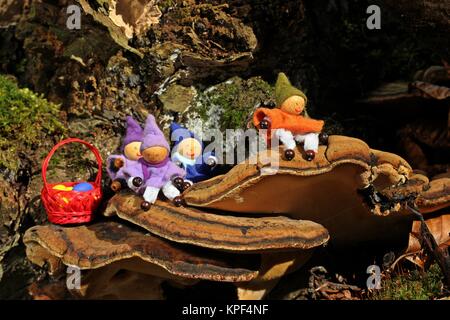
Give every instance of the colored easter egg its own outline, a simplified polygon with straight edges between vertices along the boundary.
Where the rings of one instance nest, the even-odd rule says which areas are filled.
[[[52,188],[52,189],[60,191],[70,191],[74,188],[71,187],[68,187],[64,185],[60,185],[62,184],[58,185],[57,185]]]
[[[73,187],[73,190],[79,192],[85,192],[89,191],[93,189],[93,187],[90,183],[84,182],[78,184]]]
[[[69,199],[68,199],[60,194],[58,198],[59,202],[56,203],[58,204],[60,208],[64,209],[65,208],[64,206],[64,202],[66,205],[70,203]]]

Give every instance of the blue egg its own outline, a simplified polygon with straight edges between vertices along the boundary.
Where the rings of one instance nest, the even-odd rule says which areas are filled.
[[[73,187],[73,191],[84,192],[85,192],[89,191],[93,189],[93,187],[90,183],[84,182],[78,184]]]

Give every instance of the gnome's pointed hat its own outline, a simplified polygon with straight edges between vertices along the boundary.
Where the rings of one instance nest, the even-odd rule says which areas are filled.
[[[203,144],[201,139],[200,139],[191,131],[186,128],[175,122],[171,122],[173,123],[170,126],[170,131],[171,139],[174,143],[173,147],[175,148],[183,139],[189,138],[193,138],[200,142],[201,143],[203,149]]]
[[[127,116],[126,120],[127,124],[126,134],[123,140],[122,149],[123,150],[127,144],[138,141],[142,141],[143,135],[143,130],[137,121],[132,118],[131,116]]]
[[[279,72],[275,87],[275,97],[277,105],[278,106],[280,106],[284,101],[290,97],[295,95],[303,97],[305,100],[305,104],[306,106],[307,99],[306,95],[300,90],[294,87],[290,82],[285,73],[281,72]]]
[[[144,133],[143,142],[141,146],[141,151],[154,146],[158,146],[165,147],[169,152],[170,150],[169,145],[163,133],[158,126],[155,119],[153,115],[149,115],[146,120],[145,126],[143,134]]]

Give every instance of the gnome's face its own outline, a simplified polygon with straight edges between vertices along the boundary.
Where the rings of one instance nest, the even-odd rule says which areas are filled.
[[[153,146],[148,148],[147,148],[142,151],[142,156],[146,162],[147,162],[154,165],[158,164],[164,161],[168,156],[169,152],[167,148],[160,146]]]
[[[202,147],[199,141],[193,138],[187,138],[185,139],[184,139],[178,144],[177,149],[178,153],[179,153],[184,157],[188,158],[189,159],[195,159],[201,155],[202,151]]]
[[[138,141],[135,141],[125,145],[124,150],[124,154],[126,158],[136,161],[137,160],[142,157],[140,150],[140,149],[142,142]]]
[[[287,113],[294,114],[301,114],[305,107],[305,100],[304,98],[300,96],[295,95],[288,98],[281,104],[280,109],[285,112]]]

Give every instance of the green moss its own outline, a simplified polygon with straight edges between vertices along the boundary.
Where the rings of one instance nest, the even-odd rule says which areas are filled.
[[[42,97],[25,88],[21,89],[13,81],[0,74],[0,167],[5,167],[13,170],[17,169],[18,163],[16,160],[19,152],[29,153],[31,149],[35,149],[42,142],[46,135],[54,135],[64,133],[64,126],[58,118],[59,106],[49,102]]]
[[[158,1],[158,6],[160,10],[164,13],[167,12],[168,9],[177,5],[177,1],[175,0],[163,0],[159,2]]]
[[[234,77],[227,81],[217,85],[213,91],[209,92],[205,92],[200,95],[201,105],[198,111],[201,117],[206,121],[208,116],[208,109],[212,106],[219,106],[221,111],[220,124],[222,130],[231,129],[244,128],[249,117],[253,111],[255,105],[261,102],[269,99],[274,96],[274,88],[259,77],[251,78],[247,80],[243,80],[237,77]]]
[[[424,272],[417,270],[410,271],[404,274],[401,274],[387,279],[382,282],[382,289],[375,291],[370,298],[377,300],[428,300],[438,298],[443,295],[443,281],[442,283],[443,276],[438,265],[434,263],[427,272]]]

